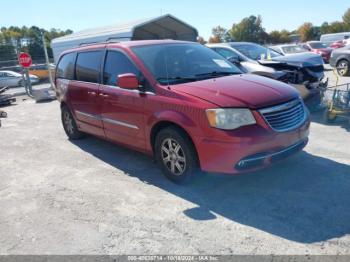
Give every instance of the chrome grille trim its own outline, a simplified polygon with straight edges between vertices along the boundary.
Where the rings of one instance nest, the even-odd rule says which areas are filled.
[[[261,109],[259,111],[268,125],[275,131],[280,132],[286,132],[297,128],[301,126],[305,121],[307,117],[307,111],[302,100],[300,99],[296,99],[279,105]]]

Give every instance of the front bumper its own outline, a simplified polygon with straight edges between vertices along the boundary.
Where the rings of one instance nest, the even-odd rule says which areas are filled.
[[[266,163],[269,164],[282,160],[300,151],[306,146],[308,142],[308,138],[307,137],[290,146],[281,150],[275,152],[267,153],[260,153],[255,155],[249,156],[241,160],[236,164],[235,169],[238,170],[250,170],[248,169],[263,167]]]
[[[308,116],[306,121],[298,128],[294,130],[286,132],[274,132],[271,128],[258,125],[246,126],[234,131],[227,131],[217,130],[217,134],[209,138],[196,137],[194,141],[198,154],[201,169],[208,172],[214,172],[232,174],[236,174],[260,169],[275,162],[279,158],[287,157],[290,153],[301,150],[306,144],[309,132],[310,121]],[[248,159],[254,156],[263,156],[264,160],[259,165],[249,166],[243,168],[238,165],[240,161]],[[301,145],[297,147],[289,148],[294,145]]]

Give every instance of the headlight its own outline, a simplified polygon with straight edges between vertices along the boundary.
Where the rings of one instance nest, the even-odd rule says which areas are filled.
[[[235,129],[242,126],[255,124],[256,122],[254,117],[249,109],[229,109],[219,108],[217,109],[208,109],[207,108],[206,113],[210,126],[213,127],[220,129],[230,130]]]

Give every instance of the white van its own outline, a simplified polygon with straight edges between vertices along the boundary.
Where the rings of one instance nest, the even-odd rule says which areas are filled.
[[[324,43],[329,44],[333,43],[337,41],[343,41],[349,38],[350,38],[350,32],[342,32],[340,33],[324,34],[320,36],[320,41]]]

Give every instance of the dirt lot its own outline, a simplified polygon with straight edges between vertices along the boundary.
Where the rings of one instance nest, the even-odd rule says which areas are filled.
[[[8,116],[0,130],[0,254],[199,254],[350,254],[350,129],[344,122],[337,122],[333,125],[325,125],[318,114],[312,116],[310,142],[303,152],[266,170],[239,176],[230,176],[211,174],[202,175],[194,184],[187,186],[177,186],[165,179],[152,161],[147,157],[92,137],[73,143],[67,140],[60,122],[59,103],[54,102],[36,104],[29,99],[7,108]],[[342,79],[345,83],[350,79]]]

